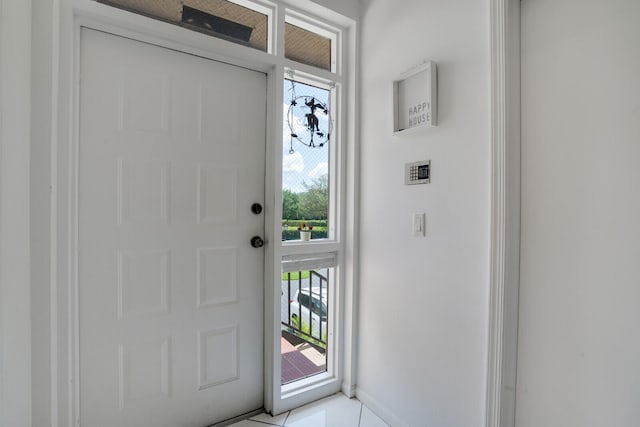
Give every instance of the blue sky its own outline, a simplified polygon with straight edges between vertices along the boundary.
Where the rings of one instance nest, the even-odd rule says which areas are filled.
[[[283,165],[283,188],[296,192],[301,192],[305,190],[303,183],[311,184],[313,180],[328,173],[329,149],[330,143],[321,148],[310,148],[301,143],[294,138],[293,143],[294,154],[289,153],[291,147],[290,140],[291,131],[287,122],[287,116],[292,94],[290,81],[285,80],[284,89],[283,118],[283,143],[282,147]],[[318,101],[329,106],[329,91],[300,83],[295,82],[295,96],[312,96]],[[308,131],[305,125],[306,120],[301,110],[294,118],[293,124],[295,131],[298,135],[308,135]],[[323,114],[317,114],[321,129],[327,129],[327,116]]]

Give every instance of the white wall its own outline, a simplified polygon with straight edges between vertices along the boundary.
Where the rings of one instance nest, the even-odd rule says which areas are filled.
[[[33,5],[32,24],[32,78],[31,82],[32,110],[30,199],[31,213],[30,224],[31,246],[31,301],[32,397],[32,422],[34,426],[44,426],[52,424],[49,421],[52,412],[51,395],[52,377],[56,374],[51,369],[51,345],[52,335],[51,298],[50,239],[51,185],[52,97],[52,54],[53,35],[52,22],[53,2],[46,0],[31,0]]]
[[[484,421],[485,404],[489,270],[490,152],[490,105],[489,2],[473,0],[448,1],[444,0],[372,0],[363,4],[361,43],[361,252],[360,317],[357,395],[394,426],[481,426]],[[392,80],[427,59],[438,62],[439,94],[439,126],[396,137],[392,136]],[[424,186],[404,186],[404,163],[425,159],[432,160],[432,183]],[[427,238],[411,237],[411,212],[427,212]]]
[[[0,426],[27,427],[31,425],[30,331],[29,216],[30,92],[31,1],[12,1],[0,0]]]
[[[312,2],[323,6],[333,11],[350,18],[355,19],[359,17],[360,13],[360,7],[359,0],[311,0]],[[293,0],[293,4],[299,3],[299,0]]]
[[[633,0],[525,0],[522,6],[522,248],[517,408],[517,427],[554,427],[637,426],[640,421],[640,342],[638,332],[640,320],[640,124],[640,2]]]

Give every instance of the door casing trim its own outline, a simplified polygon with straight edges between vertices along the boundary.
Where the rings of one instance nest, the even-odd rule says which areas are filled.
[[[511,427],[515,425],[517,343],[520,243],[520,22],[520,0],[490,0],[491,60],[491,109],[492,151],[490,284],[487,381],[485,427]]]

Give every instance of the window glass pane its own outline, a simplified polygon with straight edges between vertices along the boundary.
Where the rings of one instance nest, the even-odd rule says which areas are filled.
[[[255,48],[263,51],[267,50],[268,19],[266,15],[251,9],[226,0],[98,0],[99,2],[172,23],[216,37]]]
[[[285,23],[285,57],[292,60],[331,71],[331,40],[327,38],[289,23]]]
[[[281,344],[282,384],[286,384],[327,371],[327,357],[329,322],[328,315],[331,309],[329,297],[333,290],[330,279],[333,269],[324,268],[322,269],[282,273],[281,306]]]
[[[330,104],[330,91],[291,80],[286,79],[284,84],[283,155],[283,173],[282,177],[283,189],[282,240],[302,240],[329,238],[329,153],[332,123],[328,109]]]
[[[306,294],[303,293],[298,295],[298,299],[300,304],[303,308],[308,308],[309,306],[309,298],[307,294]]]

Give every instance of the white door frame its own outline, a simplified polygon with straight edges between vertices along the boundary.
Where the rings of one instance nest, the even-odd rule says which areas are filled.
[[[53,294],[57,296],[59,304],[53,304],[56,309],[52,316],[56,327],[51,340],[52,349],[51,353],[52,361],[51,417],[54,425],[74,426],[79,416],[78,361],[77,261],[77,162],[79,116],[80,44],[80,31],[82,26],[218,61],[241,66],[266,73],[269,93],[274,76],[273,68],[254,60],[235,60],[223,50],[215,46],[218,40],[204,39],[197,34],[180,34],[179,28],[168,28],[176,33],[167,35],[167,29],[160,23],[150,22],[115,9],[93,13],[94,9],[106,7],[92,2],[81,7],[68,6],[67,10],[62,6],[60,19],[61,39],[53,54],[60,57],[59,84],[61,129],[54,154],[52,183],[57,183],[55,190],[57,210],[52,213],[60,219],[52,230],[57,244],[52,252],[53,263],[57,268],[57,276],[52,280]],[[273,145],[273,138],[267,134],[267,146]],[[266,200],[273,200],[267,193]],[[265,167],[272,167],[268,161]]]
[[[269,55],[260,51],[239,46],[173,25],[154,20],[103,5],[91,0],[54,0],[51,12],[52,31],[51,54],[53,63],[51,120],[54,130],[52,136],[51,188],[52,192],[51,221],[51,280],[47,288],[38,283],[39,289],[51,295],[51,325],[49,337],[50,361],[50,377],[42,381],[51,386],[37,389],[39,401],[50,401],[50,408],[32,410],[41,412],[49,410],[49,414],[39,414],[50,419],[53,426],[75,426],[79,415],[78,374],[77,363],[78,359],[77,272],[77,237],[76,196],[80,65],[80,28],[86,27],[265,73],[267,77],[267,139],[265,207],[266,242],[280,240],[269,225],[277,222],[274,212],[281,211],[275,206],[277,182],[276,163],[281,153],[281,126],[277,125],[282,113],[274,101],[281,94],[286,61],[283,55]],[[353,50],[348,55],[348,77],[345,72],[344,82],[349,82],[349,108],[345,108],[344,117],[355,118],[355,55]],[[270,324],[269,314],[270,302],[275,297],[268,292],[277,254],[268,245],[265,254],[265,291],[266,323]],[[277,362],[268,348],[265,352],[265,406],[269,409],[272,377],[271,367]],[[352,348],[343,376],[346,385],[355,384],[353,367],[354,353]],[[354,119],[346,124],[343,139],[349,133],[351,143],[355,141],[357,123]],[[290,7],[288,0],[274,1],[275,16],[283,17],[283,10]],[[297,7],[308,7],[312,10],[317,7],[310,1],[291,1]],[[349,200],[356,200],[352,192],[355,186],[353,174],[349,174],[348,189],[352,196]],[[347,278],[347,292],[355,292],[354,274]],[[340,24],[355,30],[355,22],[345,18]],[[349,31],[350,48],[354,48],[356,36],[355,31]],[[350,247],[354,247],[355,234],[351,233],[345,243]],[[348,168],[355,171],[355,156],[351,156]],[[349,150],[356,150],[355,144],[349,144]],[[346,321],[348,328],[354,327],[353,322]],[[266,334],[265,343],[274,338]],[[339,19],[337,13],[329,17]],[[355,309],[350,316],[355,319]]]
[[[486,414],[485,427],[515,427],[515,403],[516,381],[520,240],[520,19],[520,0],[490,0],[491,54],[491,109],[492,153],[491,240],[490,291]]]

